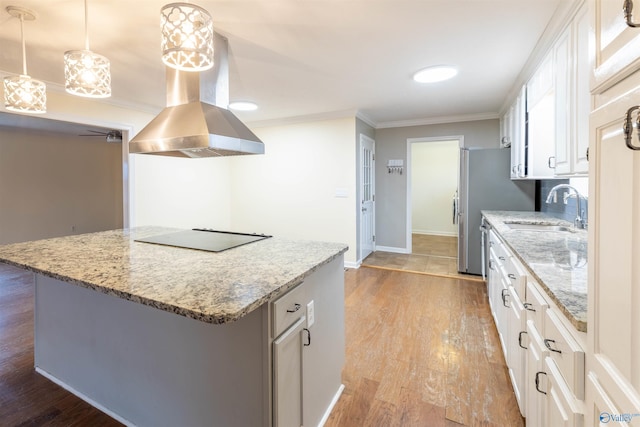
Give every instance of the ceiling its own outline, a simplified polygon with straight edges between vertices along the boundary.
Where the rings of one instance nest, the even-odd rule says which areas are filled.
[[[559,7],[574,0],[228,0],[198,0],[198,4],[212,13],[215,30],[229,39],[231,100],[251,100],[261,106],[257,111],[236,113],[245,122],[267,122],[293,118],[357,112],[375,126],[453,118],[496,116],[548,24]],[[165,103],[164,67],[160,58],[159,10],[167,2],[156,0],[88,0],[90,49],[111,59],[112,97],[98,102],[114,102],[153,112],[159,111]],[[33,77],[47,82],[49,89],[62,91],[64,82],[62,57],[65,51],[84,48],[84,12],[82,0],[0,0],[0,74],[21,74],[20,23],[5,11],[7,4],[25,7],[37,12],[37,20],[25,22],[28,73]],[[449,64],[459,67],[459,74],[452,81],[436,84],[419,84],[412,81],[412,74],[426,66]]]

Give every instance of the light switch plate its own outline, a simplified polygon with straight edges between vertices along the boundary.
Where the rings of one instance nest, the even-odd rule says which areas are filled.
[[[315,320],[315,318],[314,301],[312,299],[307,305],[307,317],[306,315],[307,321],[307,328],[309,328],[314,324]]]

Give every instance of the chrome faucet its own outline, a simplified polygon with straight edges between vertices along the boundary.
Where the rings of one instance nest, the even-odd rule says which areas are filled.
[[[574,220],[574,227],[580,226],[580,228],[585,229],[587,228],[587,224],[585,216],[585,212],[582,206],[582,200],[585,199],[579,192],[576,188],[568,184],[560,184],[553,187],[550,191],[546,199],[546,203],[548,204],[552,202],[554,197],[559,189],[564,189],[571,190],[574,192],[577,203],[576,206],[576,217]],[[563,201],[566,205],[567,199],[572,196],[568,190],[563,197]]]

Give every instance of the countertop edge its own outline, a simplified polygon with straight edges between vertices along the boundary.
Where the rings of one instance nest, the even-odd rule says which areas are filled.
[[[264,304],[282,295],[300,283],[308,276],[318,269],[334,260],[348,251],[349,247],[345,245],[332,255],[319,262],[301,274],[288,281],[277,288],[243,307],[241,311],[218,314],[209,314],[133,294],[77,279],[45,270],[5,258],[0,258],[1,262],[38,274],[88,289],[129,301],[151,307],[210,324],[224,324],[233,322],[245,316]]]
[[[532,276],[536,279],[537,282],[560,309],[569,322],[580,332],[587,332],[587,321],[576,318],[575,315],[570,312],[564,304],[539,276],[519,252],[519,251],[512,246],[508,237],[501,233],[499,229],[504,223],[502,220],[495,218],[496,215],[490,211],[483,211],[482,214],[486,219],[496,230],[500,237]],[[564,221],[549,216],[547,220],[559,223]],[[492,220],[491,216],[495,216]]]

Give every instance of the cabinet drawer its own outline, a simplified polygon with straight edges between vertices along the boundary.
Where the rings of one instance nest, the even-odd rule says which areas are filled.
[[[509,285],[513,287],[521,299],[524,299],[525,295],[526,281],[526,274],[520,266],[517,260],[512,257],[506,258],[506,260],[503,265],[506,276],[506,280],[508,281]]]
[[[544,343],[549,352],[549,356],[553,359],[567,384],[574,395],[580,400],[584,399],[585,356],[584,351],[572,337],[555,312],[551,309],[547,309],[545,314],[544,329]]]
[[[545,314],[549,304],[536,287],[533,281],[527,281],[526,286],[526,297],[524,303],[527,319],[533,321],[541,335],[544,335],[544,324]]]
[[[272,303],[272,329],[273,337],[277,337],[296,321],[304,316],[306,308],[305,293],[305,287],[301,284],[295,287],[279,298]]]

